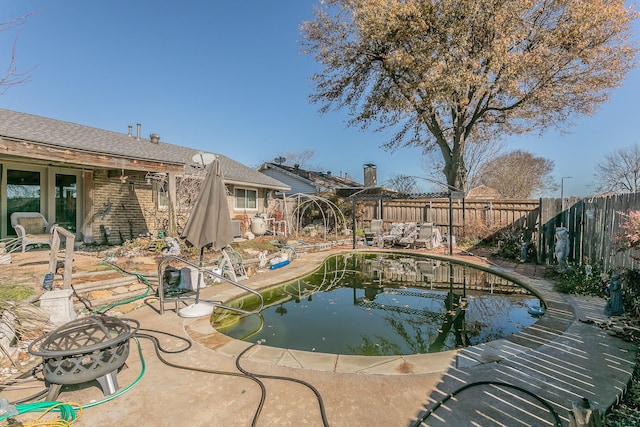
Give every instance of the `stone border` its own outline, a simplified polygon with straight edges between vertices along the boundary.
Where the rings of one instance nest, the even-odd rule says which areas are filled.
[[[458,367],[497,361],[542,345],[556,338],[570,326],[574,319],[574,311],[571,305],[559,294],[554,291],[551,283],[525,277],[499,267],[453,257],[435,255],[414,251],[395,251],[381,250],[380,252],[405,253],[468,265],[506,278],[528,289],[542,300],[547,310],[545,314],[535,323],[516,334],[497,340],[465,348],[435,353],[393,356],[363,356],[328,354],[278,348],[265,345],[257,345],[243,355],[243,359],[274,365],[303,369],[341,373],[396,375],[434,373],[446,372],[452,366]],[[219,353],[235,358],[253,344],[231,338],[217,331],[212,327],[208,318],[199,318],[185,324],[186,331],[194,340],[206,347]],[[236,288],[216,294],[216,298],[225,302],[237,297],[243,292]],[[322,262],[329,256],[346,252],[372,252],[371,248],[361,251],[350,249],[337,251],[328,255],[323,253],[321,258],[313,261]],[[278,283],[301,277],[306,273],[294,277],[284,279],[280,276]],[[259,290],[274,286],[274,282],[254,288]],[[321,264],[316,264],[311,270],[315,270]],[[546,330],[554,332],[539,333]]]

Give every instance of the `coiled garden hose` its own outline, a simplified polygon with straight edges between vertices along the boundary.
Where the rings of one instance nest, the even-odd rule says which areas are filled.
[[[547,408],[554,418],[555,422],[555,427],[562,427],[562,423],[558,414],[548,402],[539,396],[521,387],[507,383],[495,381],[479,381],[464,385],[436,403],[436,405],[426,411],[411,427],[419,427],[433,412],[450,399],[466,389],[483,385],[491,385],[515,389],[528,395],[534,398],[544,405]]]
[[[137,344],[139,356],[141,361],[141,372],[134,382],[112,394],[98,401],[83,405],[75,403],[53,401],[37,402],[18,404],[15,407],[18,414],[34,412],[57,412],[61,414],[58,420],[47,422],[40,421],[40,416],[33,424],[25,423],[21,424],[26,427],[31,425],[46,426],[68,426],[75,422],[82,412],[83,409],[94,407],[114,399],[125,393],[138,383],[142,378],[146,370],[146,364],[145,364],[140,343],[134,336],[133,338]],[[0,422],[11,415],[6,414],[0,417]]]
[[[82,406],[74,402],[39,402],[23,405],[19,405],[16,407],[18,413],[31,412],[42,412],[36,419],[31,422],[24,422],[17,425],[24,427],[33,427],[37,426],[54,427],[63,427],[70,426],[82,415]],[[59,413],[59,418],[55,420],[45,421],[41,419],[48,413]]]

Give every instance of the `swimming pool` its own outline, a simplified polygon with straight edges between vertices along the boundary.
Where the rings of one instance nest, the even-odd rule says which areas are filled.
[[[477,268],[421,256],[395,253],[366,253],[359,252],[329,256],[323,265],[310,275],[261,291],[265,301],[265,307],[259,315],[241,317],[225,312],[215,312],[213,320],[215,329],[231,337],[253,342],[264,338],[269,346],[325,353],[360,355],[394,355],[438,352],[483,343],[516,333],[535,322],[537,318],[529,313],[531,308],[542,305],[540,299],[523,287],[497,275]],[[249,310],[257,301],[255,297],[247,296],[229,303]]]

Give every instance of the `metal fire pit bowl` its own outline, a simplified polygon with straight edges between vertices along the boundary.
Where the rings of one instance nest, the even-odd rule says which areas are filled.
[[[43,374],[45,379],[49,384],[49,390],[46,400],[51,401],[56,399],[63,385],[76,384],[97,380],[100,385],[105,396],[112,394],[118,389],[116,374],[118,369],[125,363],[129,353],[129,339],[139,330],[139,322],[133,319],[121,319],[105,316],[76,319],[61,326],[55,330],[36,339],[29,346],[28,350],[31,354],[43,357]]]

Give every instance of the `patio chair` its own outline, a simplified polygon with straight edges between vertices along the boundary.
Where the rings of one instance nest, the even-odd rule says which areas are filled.
[[[418,230],[416,222],[407,222],[404,226],[402,236],[397,240],[396,244],[406,246],[407,248],[413,245],[415,241],[418,236]]]
[[[435,249],[441,246],[441,236],[439,230],[433,226],[433,223],[422,223],[419,229],[418,236],[414,242],[414,248],[416,248],[420,245],[423,244],[426,249],[431,250]]]
[[[385,245],[389,244],[390,245],[395,245],[399,240],[399,239],[403,237],[404,229],[404,223],[398,222],[393,222],[390,231],[388,235],[382,235],[382,239]]]
[[[50,225],[46,219],[41,213],[35,212],[13,212],[10,217],[11,225],[15,230],[19,239],[21,239],[22,252],[26,251],[27,246],[32,245],[47,245],[51,246],[52,238],[52,231],[57,224]]]
[[[370,229],[365,231],[365,244],[369,246],[373,245],[375,241],[377,241],[382,238],[383,232],[384,232],[383,227],[383,219],[372,219],[371,222]]]

